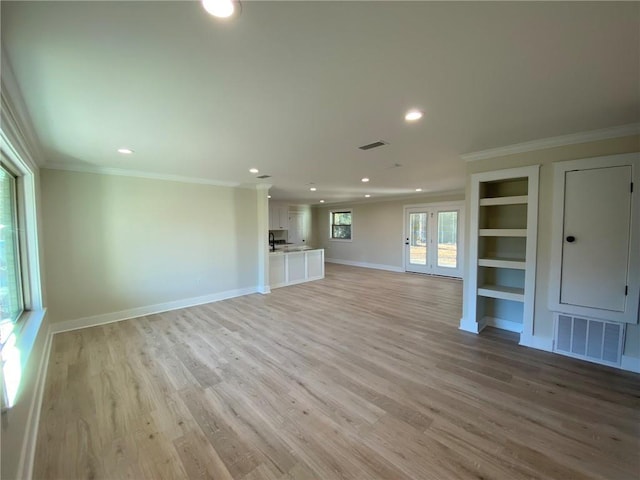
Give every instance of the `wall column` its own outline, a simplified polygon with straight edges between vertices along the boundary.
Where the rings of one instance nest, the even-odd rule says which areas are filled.
[[[269,224],[269,211],[268,192],[272,185],[266,184],[260,184],[256,186],[257,192],[257,221],[258,233],[257,237],[258,259],[258,276],[257,289],[259,293],[265,294],[270,293],[269,276],[268,232]]]

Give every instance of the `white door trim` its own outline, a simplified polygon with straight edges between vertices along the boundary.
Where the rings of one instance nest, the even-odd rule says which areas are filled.
[[[435,266],[433,271],[428,273],[432,274],[441,275],[459,278],[463,278],[464,262],[465,216],[465,202],[463,200],[451,202],[439,202],[403,205],[403,225],[402,244],[403,260],[402,267],[403,271],[407,272],[407,249],[405,243],[408,234],[407,227],[407,218],[408,210],[422,208],[433,211],[440,210],[454,210],[458,211],[458,232],[457,244],[458,242],[457,252],[458,268],[454,271],[450,271],[439,269]]]

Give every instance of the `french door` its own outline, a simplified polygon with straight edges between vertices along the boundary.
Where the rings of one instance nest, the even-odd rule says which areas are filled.
[[[461,205],[451,205],[436,207],[427,205],[423,207],[411,207],[405,209],[405,271],[410,272],[442,275],[456,277],[462,277],[461,244]]]

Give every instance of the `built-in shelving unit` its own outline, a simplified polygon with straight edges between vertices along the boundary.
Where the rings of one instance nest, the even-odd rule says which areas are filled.
[[[533,334],[533,312],[535,289],[538,183],[539,166],[534,166],[481,173],[472,175],[470,237],[470,267],[465,289],[464,315],[459,328],[478,333],[486,326],[491,326],[517,332],[529,336]]]

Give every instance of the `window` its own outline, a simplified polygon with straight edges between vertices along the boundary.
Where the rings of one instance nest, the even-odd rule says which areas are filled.
[[[18,249],[18,222],[16,188],[16,177],[4,167],[0,165],[0,341],[3,341],[1,332],[5,330],[2,325],[15,322],[22,313],[24,304],[22,293],[20,269],[20,259]]]
[[[0,347],[2,395],[2,410],[12,407],[16,402],[22,377],[42,324],[45,313],[43,306],[39,264],[37,205],[37,166],[21,143],[13,144],[0,127]],[[16,144],[21,145],[19,150],[15,148]]]
[[[352,241],[352,210],[342,210],[338,211],[330,211],[330,238],[333,240]]]

